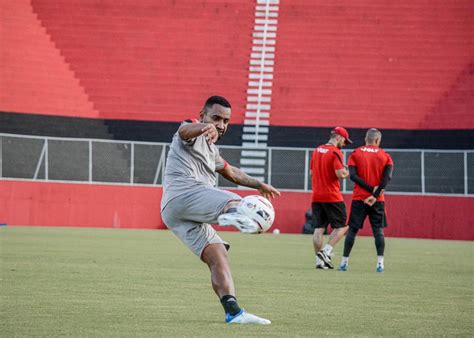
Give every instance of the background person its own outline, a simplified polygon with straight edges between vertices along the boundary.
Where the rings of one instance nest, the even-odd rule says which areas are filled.
[[[376,272],[384,272],[384,256],[385,242],[383,229],[388,226],[386,218],[385,207],[384,189],[392,176],[393,166],[393,161],[390,155],[383,150],[380,146],[382,135],[380,131],[372,127],[366,132],[365,145],[354,150],[350,156],[348,162],[350,174],[350,178],[355,184],[352,197],[351,210],[349,220],[349,230],[345,239],[343,256],[338,270],[347,272],[350,253],[354,244],[358,230],[363,228],[363,224],[368,215],[371,224],[377,253],[377,261]]]
[[[346,221],[347,215],[342,193],[340,191],[340,180],[347,178],[349,173],[343,162],[343,155],[340,149],[344,147],[347,143],[352,143],[349,137],[347,130],[341,127],[336,127],[331,131],[329,141],[325,144],[319,146],[313,151],[311,162],[312,186],[312,206],[314,234],[313,235],[313,243],[316,259],[316,269],[334,269],[331,259],[332,251],[334,247],[344,235],[347,229]],[[323,235],[329,224],[333,229],[327,244],[323,247]]]

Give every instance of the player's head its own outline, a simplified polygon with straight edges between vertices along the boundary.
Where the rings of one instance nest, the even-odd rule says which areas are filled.
[[[219,96],[210,96],[206,101],[200,113],[200,121],[204,123],[212,123],[216,128],[219,134],[219,139],[224,135],[228,127],[230,121],[231,115],[231,106],[229,102],[223,97]]]
[[[330,137],[330,141],[334,142],[336,146],[340,149],[344,147],[347,143],[352,144],[352,140],[350,140],[348,131],[344,128],[340,127],[335,127],[331,132]]]
[[[367,130],[365,138],[366,145],[372,145],[379,146],[381,142],[382,134],[378,129],[374,128],[371,128]]]

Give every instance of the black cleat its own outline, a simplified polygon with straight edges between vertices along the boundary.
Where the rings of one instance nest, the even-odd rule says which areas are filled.
[[[323,250],[322,250],[318,252],[317,255],[325,264],[329,269],[333,269],[334,267],[334,265],[332,264],[330,256],[326,254]]]
[[[322,269],[326,270],[329,268],[324,264],[326,263],[322,262],[316,265],[316,269]]]

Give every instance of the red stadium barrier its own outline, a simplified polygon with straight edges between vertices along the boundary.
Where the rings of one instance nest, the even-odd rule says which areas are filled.
[[[136,228],[161,229],[165,228],[160,216],[161,187],[140,187],[109,185],[75,184],[10,181],[0,181],[0,223],[6,223],[10,225],[50,226],[99,227]],[[419,196],[406,195],[387,195],[387,211],[390,225],[386,230],[386,235],[396,237],[465,240],[474,240],[474,231],[472,224],[471,212],[474,208],[474,197]],[[305,220],[304,213],[310,206],[310,193],[283,192],[281,197],[273,201],[276,212],[276,220],[273,228],[278,228],[283,233],[301,233]],[[371,235],[371,227],[366,225],[361,232],[362,235]],[[234,190],[237,194],[244,195],[253,194],[253,191]],[[346,204],[350,201],[350,195],[345,195]]]

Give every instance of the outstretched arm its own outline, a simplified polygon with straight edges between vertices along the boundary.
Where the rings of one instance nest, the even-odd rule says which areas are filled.
[[[239,185],[257,189],[261,195],[269,199],[276,196],[280,196],[280,192],[272,186],[256,179],[250,176],[240,169],[230,165],[228,165],[223,169],[216,171],[228,180]]]
[[[213,124],[209,123],[189,123],[187,124],[183,124],[178,130],[179,135],[183,140],[188,141],[193,139],[199,136],[204,135],[209,143],[215,143],[218,139],[219,134],[218,134],[217,130]]]

